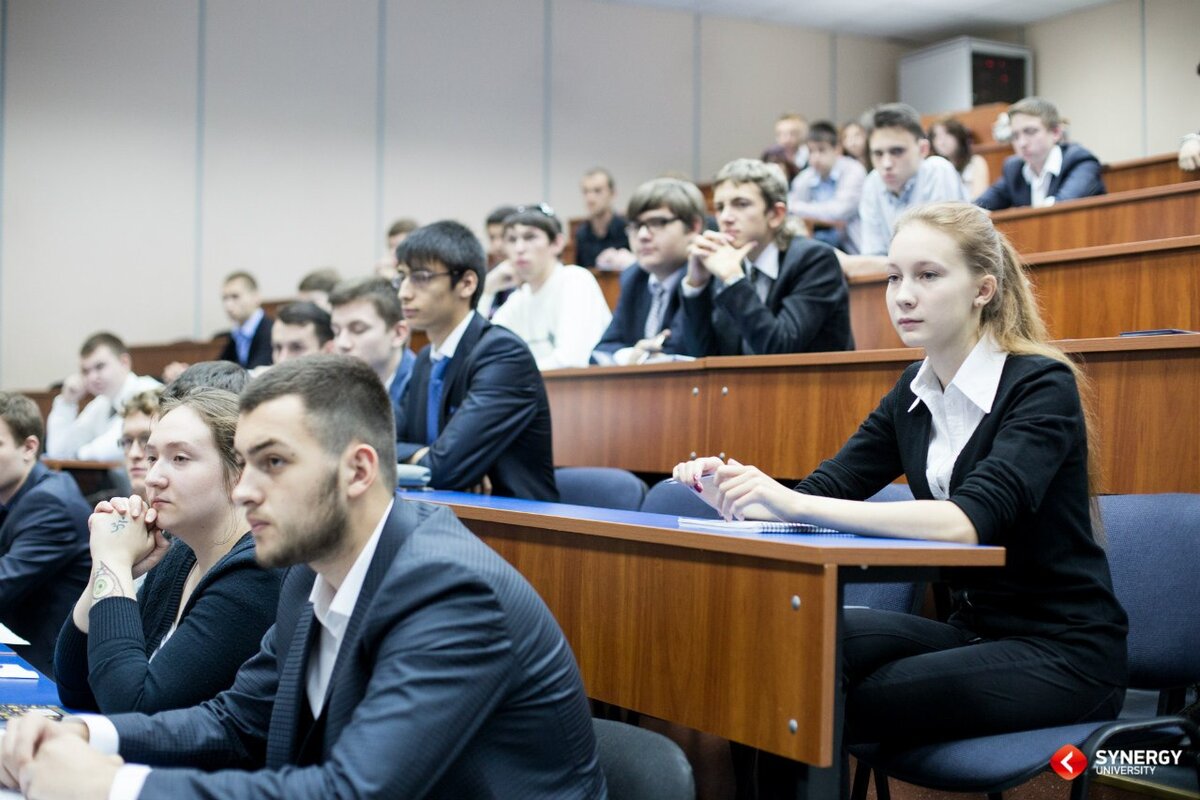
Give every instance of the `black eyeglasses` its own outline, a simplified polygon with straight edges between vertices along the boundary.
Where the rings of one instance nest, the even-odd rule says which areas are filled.
[[[417,288],[422,289],[428,286],[434,278],[448,275],[452,275],[452,271],[434,272],[424,270],[420,270],[409,272],[402,270],[398,270],[397,275],[392,282],[393,286],[398,292],[406,281],[410,282]]]
[[[643,227],[647,228],[653,235],[664,230],[666,226],[682,219],[676,216],[670,217],[653,217],[629,223],[626,227],[626,233],[629,238],[635,238],[640,232]]]

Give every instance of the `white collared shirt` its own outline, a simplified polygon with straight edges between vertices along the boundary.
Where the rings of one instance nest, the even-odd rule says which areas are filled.
[[[1055,201],[1054,195],[1048,195],[1048,191],[1053,178],[1061,173],[1063,160],[1061,146],[1055,145],[1047,155],[1041,174],[1035,176],[1030,165],[1026,162],[1022,168],[1022,175],[1031,188],[1031,207],[1039,207],[1053,205]]]
[[[315,620],[321,627],[317,649],[310,655],[306,679],[306,693],[314,719],[320,716],[328,686],[347,627],[362,589],[363,583],[377,547],[383,527],[394,505],[394,499],[388,506],[368,541],[337,589],[318,573],[309,596]]]
[[[471,310],[464,318],[451,332],[439,347],[431,344],[430,355],[431,362],[435,362],[445,358],[452,358],[461,340],[475,315],[475,311]]]
[[[917,397],[907,411],[912,412],[919,403],[924,403],[931,414],[932,429],[927,456],[926,478],[934,499],[948,500],[951,477],[958,457],[984,417],[991,411],[1007,356],[990,336],[984,335],[964,361],[944,391],[927,357],[909,387]]]

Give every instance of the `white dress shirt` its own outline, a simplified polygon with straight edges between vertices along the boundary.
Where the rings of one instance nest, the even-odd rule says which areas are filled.
[[[68,402],[59,395],[54,400],[46,422],[46,456],[52,458],[121,462],[123,454],[118,442],[123,424],[122,413],[125,403],[138,393],[160,387],[160,383],[152,377],[135,375],[130,371],[114,400],[104,396],[95,397],[80,411],[77,404]]]
[[[321,626],[317,648],[309,657],[306,679],[306,693],[314,719],[320,715],[330,680],[349,620],[357,603],[365,577],[375,553],[384,526],[394,505],[394,499],[387,507],[375,529],[343,580],[340,587],[336,590],[318,573],[309,596],[315,620]],[[109,800],[136,800],[152,768],[140,764],[125,764],[118,769],[108,796]],[[77,717],[89,728],[89,742],[93,748],[106,755],[119,754],[119,736],[113,723],[106,716],[85,714]]]
[[[432,362],[439,361],[444,358],[453,358],[457,347],[476,313],[473,309],[464,318],[451,332],[438,347],[431,344],[430,357]]]
[[[1036,208],[1053,205],[1056,197],[1047,194],[1053,178],[1061,173],[1063,160],[1061,146],[1055,145],[1047,155],[1041,175],[1034,175],[1032,168],[1028,163],[1023,164],[1022,173],[1031,190],[1031,206]]]
[[[611,312],[595,277],[587,270],[579,266],[558,264],[546,281],[536,292],[527,283],[515,291],[493,315],[492,322],[508,328],[519,335],[531,349],[540,370],[587,366],[591,353],[605,332],[611,320]]]
[[[932,428],[927,457],[926,480],[935,499],[944,500],[949,499],[949,488],[955,462],[982,420],[991,411],[1007,356],[990,336],[983,336],[960,367],[948,386],[943,389],[927,357],[909,387],[917,397],[907,411],[912,412],[921,402],[925,404],[931,414]]]

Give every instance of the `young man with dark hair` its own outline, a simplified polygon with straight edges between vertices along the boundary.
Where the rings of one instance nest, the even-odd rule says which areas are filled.
[[[279,308],[272,330],[273,363],[277,364],[287,360],[313,354],[331,352],[333,348],[333,333],[330,314],[312,302],[295,302]]]
[[[622,273],[620,296],[612,320],[596,348],[592,358],[600,363],[607,363],[606,356],[621,365],[640,363],[658,353],[676,351],[675,342],[684,338],[682,319],[679,315],[680,298],[678,287],[686,268],[689,244],[705,227],[705,203],[699,190],[693,183],[673,178],[658,178],[640,185],[630,199],[627,211],[628,235],[639,261]]]
[[[161,400],[181,398],[193,389],[199,387],[219,389],[239,395],[250,380],[249,372],[236,363],[225,361],[205,361],[188,366],[162,390]]]
[[[313,303],[329,314],[331,309],[328,299],[328,295],[341,280],[339,273],[333,267],[325,267],[313,271],[304,276],[298,286],[299,301]]]
[[[409,329],[393,283],[378,277],[365,277],[341,282],[330,295],[333,351],[360,358],[373,369],[392,399],[394,414],[399,421],[403,393],[409,381],[416,357],[409,347]]]
[[[681,285],[684,335],[676,344],[684,354],[698,357],[718,355],[765,354],[851,350],[854,346],[850,326],[848,287],[834,250],[827,245],[794,235],[787,219],[787,187],[781,167],[754,159],[739,159],[725,165],[714,178],[714,202],[720,231],[707,231],[692,240],[686,274]]]
[[[125,401],[139,393],[162,385],[154,378],[134,375],[129,351],[121,339],[107,331],[89,336],[80,349],[80,371],[64,378],[60,394],[54,400],[47,418],[46,455],[52,458],[103,461],[121,461],[122,454],[118,444],[121,428],[121,414]],[[87,393],[94,398],[80,411],[79,403]]]
[[[70,474],[52,472],[38,460],[43,433],[41,416],[35,402],[22,395],[0,391],[0,619],[0,622],[30,643],[13,647],[16,652],[45,674],[52,674],[54,648],[60,628],[89,579],[90,567],[88,519],[91,510]],[[119,437],[121,420],[119,415],[116,419]]]
[[[279,365],[258,378],[243,394],[235,447],[245,464],[232,498],[245,511],[263,567],[288,567],[275,620],[257,653],[240,668],[233,687],[200,706],[146,715],[85,716],[62,724],[31,716],[11,722],[5,737],[0,781],[37,795],[59,791],[78,800],[137,796],[178,798],[475,797],[598,799],[606,795],[582,681],[569,646],[549,610],[520,574],[463,526],[448,508],[398,498],[394,492],[396,464],[389,399],[370,368],[344,356],[320,355]]]
[[[528,345],[511,330],[491,323],[475,311],[483,289],[485,259],[481,245],[469,229],[454,221],[442,221],[420,228],[409,237],[399,250],[400,297],[409,325],[425,332],[431,343],[419,354],[404,401],[397,455],[401,462],[426,466],[432,470],[431,485],[438,489],[465,490],[479,487],[500,495],[551,501],[558,500],[554,477],[550,410],[544,384]]]
[[[218,359],[235,362],[248,369],[271,364],[271,334],[272,320],[266,316],[261,304],[257,281],[248,272],[238,271],[228,275],[223,283],[222,294],[223,309],[234,326],[228,334],[229,338]]]
[[[976,204],[986,209],[997,210],[1017,206],[1045,207],[1057,202],[1107,193],[1101,177],[1101,164],[1094,154],[1077,144],[1062,144],[1062,129],[1058,109],[1054,104],[1040,97],[1027,97],[1008,107],[1014,155],[1005,160],[1000,178],[975,200]]]
[[[930,145],[916,110],[906,104],[892,103],[875,107],[864,117],[869,120],[868,149],[875,169],[865,179],[859,211],[862,227],[861,255],[842,257],[843,267],[849,275],[881,271],[886,263],[886,256],[896,222],[907,208],[936,202],[969,200],[957,169],[943,157],[929,154]]]
[[[518,212],[517,207],[505,205],[496,208],[486,217],[485,226],[487,238],[487,268],[489,272],[506,263],[507,255],[504,239],[504,220]],[[512,294],[516,287],[512,287],[499,290],[494,294],[486,311],[486,315],[490,320],[496,312]]]
[[[829,121],[817,121],[808,130],[808,166],[792,182],[788,197],[788,212],[803,219],[813,228],[812,237],[849,254],[858,253],[861,240],[861,223],[859,217],[859,207],[866,175],[863,165],[856,159],[842,155],[836,127]]]
[[[622,261],[628,253],[629,244],[625,230],[626,220],[612,209],[615,196],[615,183],[610,171],[597,167],[585,172],[580,185],[584,201],[587,218],[575,231],[575,264],[587,268],[599,266],[610,268]]]

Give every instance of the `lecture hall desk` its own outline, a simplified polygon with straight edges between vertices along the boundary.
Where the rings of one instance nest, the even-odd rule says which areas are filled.
[[[896,381],[906,365],[923,357],[919,349],[886,350],[705,359],[664,365],[559,370],[543,374],[552,408],[555,460],[557,466],[613,466],[638,472],[669,473],[677,462],[699,455],[727,455],[782,479],[801,478],[838,450]],[[1095,389],[1104,493],[1200,492],[1200,417],[1195,408],[1200,392],[1200,334],[1149,337],[1070,340],[1058,343],[1082,364]]]
[[[701,730],[810,765],[800,796],[819,798],[836,796],[839,777],[835,730],[840,694],[835,691],[839,666],[838,631],[843,583],[930,580],[945,567],[1002,566],[1004,548],[871,538],[779,535],[725,535],[679,530],[676,517],[441,491],[401,493],[401,497],[448,504],[462,521],[525,576],[552,610],[575,652],[588,694],[596,699]]]

